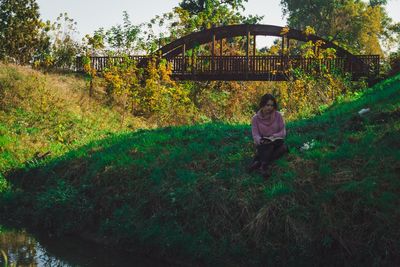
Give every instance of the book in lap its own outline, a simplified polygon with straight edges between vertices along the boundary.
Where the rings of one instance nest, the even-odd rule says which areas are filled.
[[[281,140],[285,138],[281,137],[278,137],[271,136],[267,137],[263,137],[261,138],[267,142],[273,142],[277,140]]]

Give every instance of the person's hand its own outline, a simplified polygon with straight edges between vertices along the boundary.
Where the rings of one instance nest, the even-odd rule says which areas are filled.
[[[260,144],[267,144],[271,142],[271,140],[267,137],[262,137],[260,141]]]

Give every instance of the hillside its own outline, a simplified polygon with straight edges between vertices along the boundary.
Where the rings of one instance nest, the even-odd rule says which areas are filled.
[[[45,132],[55,127],[44,127],[54,120],[47,118],[29,119],[31,105],[27,106],[1,109],[2,167],[8,182],[1,188],[0,203],[0,214],[11,221],[34,225],[60,235],[71,234],[85,236],[123,248],[198,264],[222,264],[231,266],[276,265],[393,265],[400,262],[400,231],[398,227],[400,196],[400,74],[376,85],[363,93],[341,101],[314,118],[288,123],[288,143],[292,152],[275,164],[272,177],[265,181],[259,174],[247,174],[244,169],[251,160],[253,149],[249,125],[237,125],[214,123],[128,132],[128,126],[117,132],[118,119],[110,112],[99,105],[90,122],[78,118],[77,128],[63,124],[68,137],[65,147],[45,158],[22,163],[32,157],[35,145],[40,144]],[[72,120],[75,114],[58,99],[54,108],[65,122]],[[364,107],[371,110],[362,116],[357,113]],[[16,129],[25,120],[28,126]],[[38,140],[32,139],[32,132],[37,134]],[[23,152],[25,147],[29,147],[29,152]]]
[[[88,84],[82,76],[70,74],[44,74],[31,68],[12,65],[5,65],[0,63],[0,175],[10,169],[23,166],[27,161],[34,161],[39,157],[49,153],[53,157],[57,157],[70,150],[78,147],[90,141],[104,137],[115,132],[128,131],[145,127],[144,123],[136,118],[128,118],[122,121],[121,115],[112,108],[106,106],[101,99],[89,99],[88,94]]]

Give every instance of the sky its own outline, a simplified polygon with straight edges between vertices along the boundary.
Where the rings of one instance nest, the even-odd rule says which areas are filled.
[[[122,23],[122,15],[123,11],[127,11],[133,24],[137,25],[141,23],[148,22],[156,16],[170,11],[177,6],[180,0],[105,0],[36,0],[40,7],[41,19],[46,20],[55,21],[58,15],[61,13],[67,12],[70,18],[76,20],[80,38],[87,34],[91,34],[101,27],[108,29],[112,26]],[[245,5],[245,15],[260,15],[265,16],[260,23],[282,26],[286,25],[286,19],[282,17],[282,10],[279,4],[281,0],[249,0]],[[396,22],[400,22],[400,0],[389,0],[387,7],[388,14]],[[271,45],[273,37],[257,37],[257,46]]]

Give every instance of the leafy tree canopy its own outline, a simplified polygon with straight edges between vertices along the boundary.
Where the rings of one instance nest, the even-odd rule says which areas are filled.
[[[262,18],[261,16],[245,16],[240,13],[244,10],[243,3],[248,1],[246,0],[183,0],[178,7],[174,8],[172,12],[166,13],[161,16],[157,16],[147,25],[147,29],[143,32],[147,37],[146,43],[151,43],[154,45],[146,45],[150,52],[155,50],[160,46],[164,45],[176,39],[191,33],[214,27],[233,24],[248,23],[250,24],[259,22]],[[155,27],[165,27],[166,31],[157,35],[153,32]]]
[[[12,58],[18,63],[22,64],[30,62],[40,51],[48,49],[50,43],[47,33],[50,29],[49,23],[46,24],[41,21],[39,17],[39,7],[35,0],[0,0],[0,58]]]
[[[84,53],[93,55],[97,54],[120,55],[128,55],[136,53],[139,48],[141,44],[141,37],[140,39],[141,28],[140,30],[141,25],[133,25],[128,14],[126,10],[123,13],[123,23],[115,25],[108,29],[101,28],[95,31],[92,36],[87,34],[84,39],[84,47],[88,50]]]
[[[213,1],[207,0],[184,0],[178,5],[182,8],[188,11],[191,15],[195,15],[205,11],[206,10],[212,7],[223,5],[225,4],[235,10],[240,9],[238,8],[244,9],[243,4],[243,2],[247,2],[249,0],[211,0]]]
[[[139,40],[140,27],[136,25],[133,25],[127,12],[128,11],[123,11],[123,24],[114,26],[109,29],[105,34],[105,39],[111,47],[115,50],[120,53],[124,53],[128,54],[132,53],[135,49]]]
[[[70,68],[74,65],[76,55],[79,54],[81,48],[78,42],[74,40],[74,35],[77,35],[78,32],[77,27],[77,23],[74,19],[70,18],[67,13],[60,13],[56,20],[52,25],[52,29],[51,34],[52,40],[51,53],[54,61],[53,63],[55,67],[62,68]]]
[[[390,31],[391,20],[388,16],[384,7],[387,1],[383,0],[371,0],[367,3],[359,0],[316,0],[312,1],[304,0],[281,0],[281,4],[284,14],[288,16],[288,23],[291,28],[303,29],[308,25],[315,28],[317,35],[330,39],[339,43],[351,51],[357,53],[361,53],[382,54],[382,51],[380,42],[385,39],[391,34],[386,31]]]

